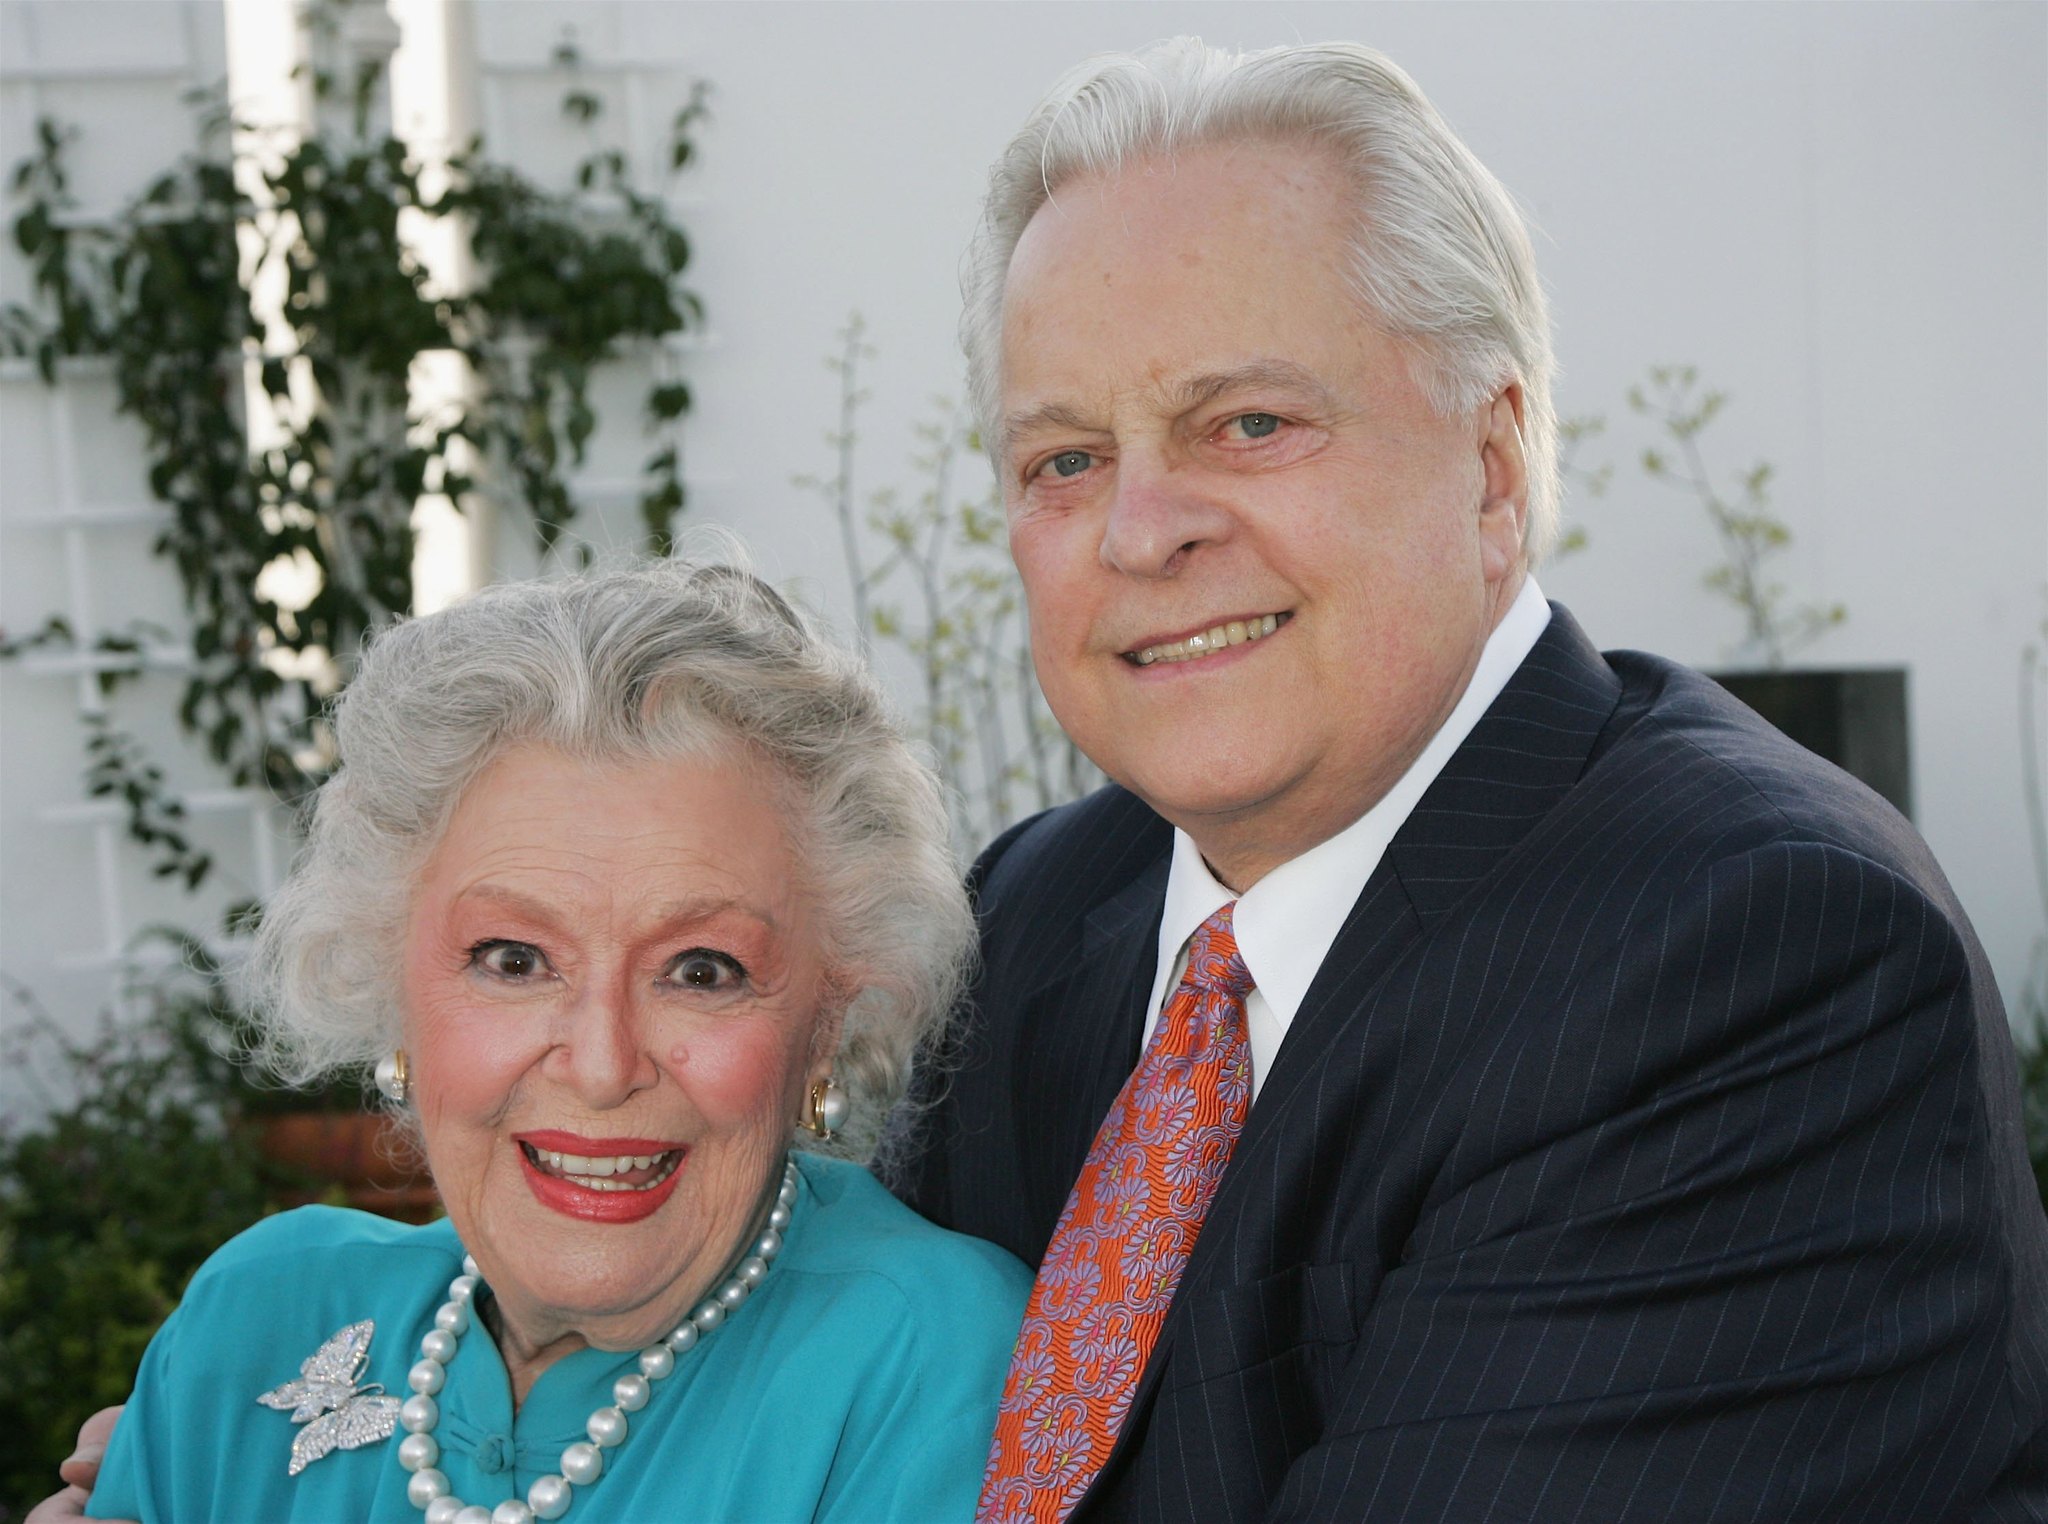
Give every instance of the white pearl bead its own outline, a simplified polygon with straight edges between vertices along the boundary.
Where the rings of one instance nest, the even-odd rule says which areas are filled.
[[[453,1358],[458,1347],[456,1337],[444,1329],[435,1328],[422,1337],[420,1348],[424,1357],[445,1365]]]
[[[458,1336],[467,1330],[470,1320],[468,1306],[461,1302],[451,1301],[443,1304],[435,1313],[434,1320],[436,1328]]]
[[[782,1234],[773,1227],[763,1232],[753,1246],[753,1254],[765,1260],[774,1258],[780,1252],[783,1241]]]
[[[536,1516],[528,1504],[515,1498],[500,1502],[490,1514],[490,1524],[532,1524]]]
[[[402,1402],[399,1413],[399,1423],[410,1433],[420,1433],[432,1430],[438,1421],[438,1405],[432,1397],[424,1394],[416,1394]]]
[[[759,1256],[749,1256],[741,1262],[737,1270],[737,1279],[750,1290],[758,1287],[767,1275],[767,1262]]]
[[[691,1315],[691,1320],[701,1332],[709,1332],[717,1328],[724,1319],[725,1309],[715,1301],[708,1301],[699,1306]]]
[[[718,1302],[729,1311],[737,1309],[745,1300],[749,1293],[749,1287],[738,1280],[728,1282],[719,1288],[716,1294]]]
[[[627,1413],[639,1411],[648,1402],[651,1390],[647,1380],[642,1376],[629,1374],[616,1379],[613,1390],[614,1402],[619,1409]]]
[[[574,1486],[588,1486],[597,1480],[603,1469],[602,1452],[594,1445],[584,1442],[576,1442],[565,1448],[560,1460],[561,1473]]]
[[[431,1359],[422,1359],[414,1364],[408,1372],[407,1383],[412,1392],[432,1396],[442,1389],[445,1381],[445,1369],[441,1362]]]
[[[770,1227],[777,1230],[782,1230],[788,1228],[791,1218],[790,1209],[785,1205],[779,1204],[769,1213],[768,1222]]]
[[[462,1264],[464,1274],[474,1277],[480,1277],[481,1273],[478,1265],[473,1256],[465,1254]]]
[[[492,1511],[479,1503],[462,1507],[452,1518],[451,1524],[492,1524],[493,1518]]]
[[[674,1356],[665,1346],[651,1346],[639,1352],[638,1363],[640,1373],[651,1380],[666,1378],[674,1369]]]
[[[670,1334],[665,1341],[668,1348],[678,1354],[684,1353],[694,1346],[700,1336],[694,1324],[686,1322]]]
[[[439,1456],[438,1442],[429,1433],[410,1432],[399,1446],[398,1455],[401,1466],[408,1471],[416,1472],[436,1466]]]
[[[458,1498],[447,1494],[431,1500],[424,1510],[424,1524],[453,1524],[466,1505]]]
[[[436,1499],[448,1495],[449,1481],[438,1469],[428,1468],[414,1473],[407,1484],[407,1497],[414,1506],[423,1509]]]
[[[465,1303],[471,1301],[479,1284],[478,1277],[465,1273],[451,1281],[448,1290],[449,1301]]]
[[[604,1448],[616,1447],[627,1438],[628,1423],[624,1413],[617,1407],[604,1407],[594,1411],[587,1420],[586,1431],[593,1442]]]
[[[560,1518],[568,1508],[572,1499],[572,1490],[566,1478],[558,1475],[548,1475],[538,1478],[529,1488],[527,1503],[537,1519],[549,1521]]]

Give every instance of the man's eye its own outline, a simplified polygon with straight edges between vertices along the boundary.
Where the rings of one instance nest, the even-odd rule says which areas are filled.
[[[535,978],[550,971],[546,957],[537,947],[520,942],[494,939],[479,943],[470,950],[472,963],[501,978],[520,980]]]
[[[1076,476],[1087,470],[1093,464],[1093,457],[1085,451],[1071,450],[1058,453],[1049,459],[1040,472],[1049,471],[1063,478]]]
[[[668,982],[687,988],[705,990],[723,990],[733,987],[745,978],[745,969],[727,954],[707,949],[694,949],[677,955],[663,975]]]
[[[1235,426],[1245,438],[1260,439],[1268,437],[1276,432],[1282,421],[1277,415],[1260,412],[1243,414],[1231,420],[1231,426]]]

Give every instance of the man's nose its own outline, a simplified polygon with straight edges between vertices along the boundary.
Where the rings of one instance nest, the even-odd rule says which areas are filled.
[[[1128,575],[1147,578],[1171,576],[1195,548],[1227,539],[1235,522],[1227,504],[1205,490],[1198,472],[1130,450],[1120,459],[1099,553],[1103,566]]]
[[[628,990],[616,983],[588,989],[567,1014],[567,1028],[561,1035],[565,1072],[562,1076],[583,1103],[594,1110],[610,1109],[658,1082],[659,1072],[647,1043],[647,1020]]]

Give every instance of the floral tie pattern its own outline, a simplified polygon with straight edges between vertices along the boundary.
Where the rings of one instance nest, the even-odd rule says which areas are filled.
[[[983,1524],[1053,1524],[1065,1518],[1107,1459],[1249,1106],[1251,1073],[1243,1001],[1254,984],[1237,949],[1232,926],[1233,902],[1205,920],[1192,939],[1187,970],[1165,1007],[1147,1049],[1106,1116],[1055,1229],[1029,1301],[1004,1392],[978,1513]]]

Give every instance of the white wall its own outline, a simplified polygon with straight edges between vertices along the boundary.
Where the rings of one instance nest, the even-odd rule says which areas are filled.
[[[880,348],[863,447],[871,482],[904,478],[910,426],[933,392],[957,392],[956,271],[988,161],[1051,79],[1082,56],[1185,30],[1244,47],[1343,35],[1373,42],[1405,65],[1541,224],[1539,255],[1554,297],[1565,412],[1607,414],[1610,434],[1588,454],[1620,466],[1607,498],[1569,506],[1593,544],[1543,577],[1604,646],[1642,646],[1702,665],[1721,659],[1740,629],[1698,582],[1715,553],[1703,518],[1633,469],[1648,430],[1622,406],[1623,389],[1653,361],[1692,361],[1734,400],[1708,442],[1728,468],[1766,457],[1779,467],[1777,506],[1797,535],[1783,572],[1795,596],[1847,604],[1851,617],[1808,653],[1815,662],[1909,666],[1918,820],[1975,919],[2010,994],[2042,925],[2023,838],[2015,700],[2019,650],[2040,624],[2048,582],[2048,9],[2038,5],[1046,4],[654,4],[492,0],[476,13],[485,58],[542,58],[568,25],[586,54],[661,65],[714,82],[716,118],[685,191],[714,336],[690,366],[700,405],[689,427],[696,516],[741,527],[775,571],[804,578],[822,602],[845,598],[827,519],[789,476],[826,467],[835,382],[818,362],[849,309],[861,309]]]

